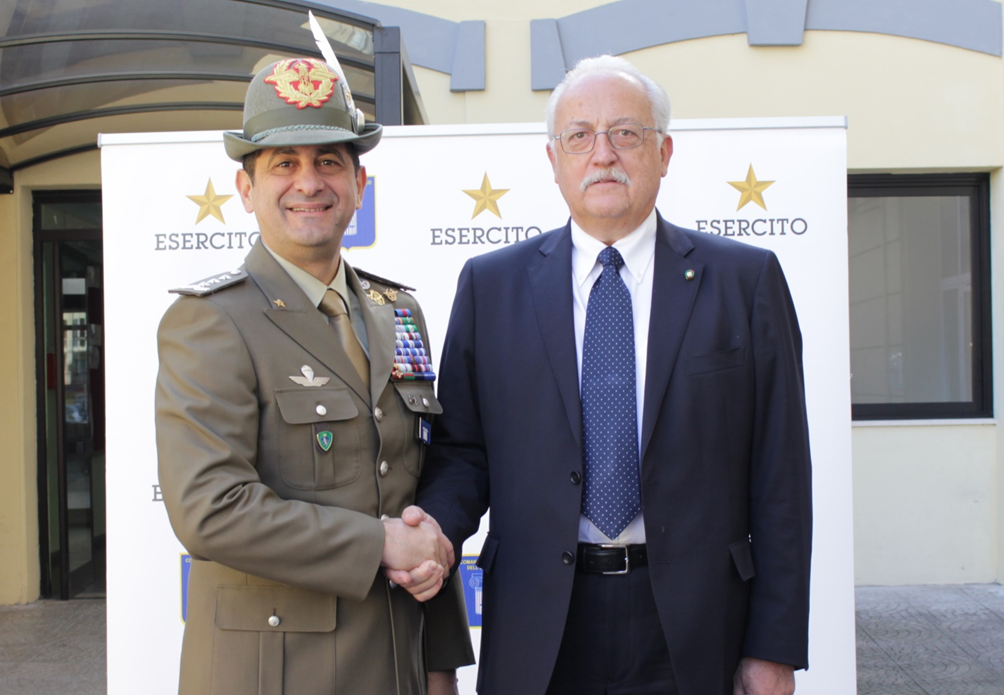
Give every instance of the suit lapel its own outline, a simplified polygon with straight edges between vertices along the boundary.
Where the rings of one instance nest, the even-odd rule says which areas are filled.
[[[330,370],[366,402],[371,402],[362,380],[352,363],[339,344],[332,329],[326,322],[322,313],[311,303],[303,292],[275,260],[262,244],[258,242],[246,258],[246,270],[271,303],[264,314],[280,329]]]
[[[577,361],[573,321],[573,310],[570,226],[566,226],[560,233],[555,235],[541,246],[539,258],[528,265],[529,286],[538,325],[549,361],[557,382],[571,429],[577,443],[581,446],[582,434],[581,404],[579,395]]]
[[[648,344],[641,451],[643,461],[659,415],[659,408],[663,400],[692,312],[703,274],[703,264],[687,258],[694,246],[680,229],[665,222],[660,216],[658,220],[654,266],[652,305]],[[692,279],[687,278],[692,270]]]
[[[369,300],[359,281],[357,276],[350,266],[346,264],[346,280],[350,290],[354,292],[359,301],[361,311],[366,327],[370,369],[371,402],[376,403],[387,384],[393,365],[395,342],[394,308],[392,304],[379,305]]]

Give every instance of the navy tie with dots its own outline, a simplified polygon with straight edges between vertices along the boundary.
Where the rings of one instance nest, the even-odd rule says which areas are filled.
[[[582,513],[609,538],[616,538],[641,510],[637,439],[636,362],[631,297],[619,273],[624,261],[616,248],[606,247],[597,258],[603,266],[603,272],[592,288],[588,302],[584,335],[581,393],[584,439],[584,487],[582,505]]]

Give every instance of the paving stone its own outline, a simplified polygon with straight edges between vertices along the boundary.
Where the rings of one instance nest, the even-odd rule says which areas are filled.
[[[1004,695],[1004,589],[998,585],[953,585],[946,586],[857,587],[856,592],[857,653],[858,659],[858,695]]]
[[[858,695],[1004,695],[1004,587],[997,585],[954,585],[942,586],[857,587],[856,592],[856,620]],[[105,600],[67,601],[42,601],[26,606],[0,607],[0,695],[103,695],[107,692]]]

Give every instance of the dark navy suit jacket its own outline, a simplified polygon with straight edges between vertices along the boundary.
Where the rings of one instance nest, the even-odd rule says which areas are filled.
[[[682,695],[732,694],[732,676],[742,655],[807,667],[811,517],[810,462],[799,327],[784,276],[773,252],[677,227],[658,219],[641,447],[642,501],[653,591]],[[570,227],[559,229],[468,261],[461,274],[442,356],[439,396],[445,411],[437,420],[420,485],[418,503],[437,519],[456,547],[477,530],[480,518],[490,506],[490,530],[478,561],[484,572],[483,623],[478,690],[483,695],[536,695],[545,693],[559,649],[572,589],[582,489],[582,425],[573,324]]]

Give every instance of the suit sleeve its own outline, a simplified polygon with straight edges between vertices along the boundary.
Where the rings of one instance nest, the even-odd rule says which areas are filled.
[[[469,259],[461,273],[444,346],[440,369],[439,398],[444,410],[435,423],[432,441],[418,489],[417,503],[438,521],[455,548],[461,548],[464,541],[477,530],[481,518],[489,507],[489,472],[480,413],[475,353],[476,329],[475,303],[476,293],[473,263]]]
[[[211,298],[181,298],[168,309],[158,329],[159,370],[156,393],[156,429],[160,482],[168,515],[177,537],[191,554],[238,570],[290,585],[362,600],[370,591],[382,557],[384,530],[380,520],[352,510],[283,499],[261,482],[256,467],[258,463],[259,397],[254,367],[243,337],[228,313]]]
[[[802,361],[802,342],[795,311],[782,270],[775,256],[768,252],[761,270],[752,306],[752,334],[755,376],[755,410],[750,468],[750,539],[756,573],[751,584],[750,610],[744,644],[744,655],[804,668],[808,668],[809,579],[812,529],[811,468]]]
[[[426,658],[428,671],[452,670],[475,663],[463,588],[460,578],[456,575],[435,597],[424,604],[426,615]]]

